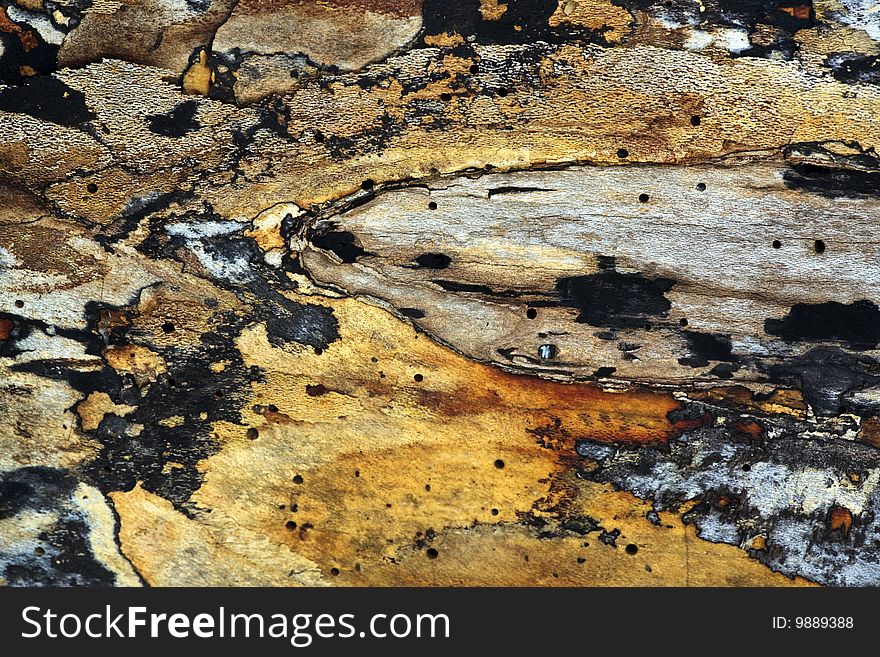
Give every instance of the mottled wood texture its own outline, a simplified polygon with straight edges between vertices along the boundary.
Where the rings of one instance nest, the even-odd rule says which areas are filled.
[[[0,581],[6,584],[229,585],[864,585],[880,583],[880,272],[875,226],[880,196],[880,15],[867,0],[693,0],[235,1],[0,0]]]

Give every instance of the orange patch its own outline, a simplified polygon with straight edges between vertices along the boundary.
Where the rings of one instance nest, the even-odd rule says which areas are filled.
[[[779,9],[795,18],[802,19],[809,19],[811,14],[811,7],[808,5],[798,5],[800,6],[788,7],[780,7]]]
[[[759,424],[753,421],[742,421],[732,424],[732,429],[738,437],[744,438],[751,442],[759,441],[762,437],[764,432],[763,427]]]
[[[4,8],[0,6],[0,31],[17,35],[25,51],[28,52],[39,46],[33,33],[24,29],[18,24],[10,20],[7,15]]]
[[[845,507],[835,506],[830,509],[828,520],[829,527],[831,531],[840,530],[844,536],[848,535],[852,526],[853,520],[852,513]]]

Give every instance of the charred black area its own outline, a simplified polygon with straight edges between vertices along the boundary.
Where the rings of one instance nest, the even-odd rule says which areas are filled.
[[[432,35],[456,32],[467,39],[471,37],[479,44],[524,44],[540,41],[548,43],[559,43],[569,40],[578,40],[607,45],[604,35],[608,28],[592,30],[575,26],[561,25],[555,28],[549,26],[549,20],[559,6],[557,0],[508,0],[503,3],[508,9],[496,20],[484,20],[479,10],[480,0],[463,0],[452,2],[445,0],[425,0],[423,11],[423,35]]]
[[[535,187],[509,186],[500,186],[502,187],[490,188],[487,193],[489,198],[499,195],[503,195],[525,193],[555,191],[551,189]]]
[[[193,342],[180,346],[148,345],[166,361],[168,371],[146,385],[107,366],[84,368],[61,361],[37,360],[11,366],[14,371],[26,371],[39,376],[66,381],[84,397],[95,391],[106,392],[115,403],[133,405],[136,410],[124,417],[108,414],[92,435],[100,444],[98,456],[83,468],[84,478],[104,492],[130,489],[140,481],[144,488],[171,501],[180,510],[190,512],[189,499],[203,482],[197,463],[217,452],[220,446],[211,429],[214,422],[242,423],[240,412],[252,382],[263,380],[259,369],[246,367],[235,342],[245,327],[259,321],[265,322],[270,343],[284,348],[290,341],[323,349],[338,338],[338,323],[331,308],[291,301],[278,292],[258,263],[259,249],[251,240],[214,238],[215,256],[253,263],[253,274],[237,282],[224,281],[225,285],[252,299],[252,311],[240,314],[224,312],[211,317],[212,330],[204,333]],[[10,334],[0,347],[14,352],[20,339],[39,329],[48,336],[58,335],[82,342],[88,354],[100,356],[106,346],[143,342],[145,338],[132,333],[130,326],[137,313],[137,300],[128,307],[118,308],[92,302],[86,306],[87,329],[78,331],[59,329],[11,315],[2,326]],[[178,237],[151,245],[162,255],[171,256],[186,244]],[[223,362],[227,365],[219,373],[211,369],[212,363]]]
[[[312,235],[311,240],[312,244],[321,249],[332,252],[345,263],[355,263],[359,257],[370,254],[359,245],[355,237],[351,232],[343,231],[330,231]]]
[[[859,414],[872,414],[876,410],[853,402],[847,399],[847,393],[869,386],[876,385],[880,380],[876,361],[871,358],[853,355],[838,349],[828,348],[815,348],[807,353],[783,363],[770,366],[767,371],[772,382],[801,390],[806,401],[818,417],[831,417],[847,411]]]
[[[556,292],[562,305],[579,309],[580,313],[574,321],[600,327],[629,328],[644,327],[649,317],[666,317],[672,303],[664,296],[675,284],[674,280],[663,278],[650,279],[638,273],[624,274],[612,269],[604,269],[596,273],[584,276],[559,278],[556,285]]]
[[[473,293],[487,295],[495,295],[497,293],[487,286],[483,285],[463,283],[459,282],[440,279],[430,281],[446,291],[454,292]]]
[[[0,83],[14,85],[30,79],[23,71],[29,68],[40,76],[53,72],[58,68],[57,63],[58,45],[47,43],[37,30],[25,24],[20,24],[10,21],[10,25],[16,25],[21,29],[20,33],[10,30],[0,31]]]
[[[77,127],[97,117],[85,104],[85,94],[68,86],[54,76],[45,75],[26,79],[21,85],[9,87],[0,90],[0,110],[12,113],[26,114],[38,119],[69,127]]]
[[[184,136],[188,133],[199,129],[200,125],[196,117],[196,112],[198,108],[198,102],[190,100],[179,103],[169,112],[147,116],[148,127],[153,133],[164,136],[178,138]]]
[[[695,368],[707,366],[712,361],[718,361],[726,363],[734,363],[736,360],[731,351],[731,341],[729,336],[703,333],[691,331],[682,331],[681,334],[685,341],[689,356],[678,359],[679,364]],[[718,372],[723,373],[725,368]]]
[[[702,29],[714,27],[731,27],[745,30],[749,33],[750,47],[738,53],[732,53],[733,57],[758,57],[791,59],[799,48],[793,37],[797,31],[814,27],[816,20],[812,0],[705,0],[699,4],[686,0],[612,0],[613,4],[623,7],[633,12],[638,11],[645,12],[655,18],[678,23],[698,25]],[[755,43],[751,37],[760,31],[762,43]]]
[[[852,303],[844,304],[833,301],[817,304],[794,304],[786,316],[780,319],[769,318],[765,320],[764,329],[766,333],[777,336],[788,342],[803,342],[836,341],[843,342],[853,349],[875,349],[880,341],[880,308],[873,302],[866,300],[860,300]]]
[[[296,288],[286,275],[287,268],[296,269],[299,264],[288,256],[284,261],[285,267],[278,269],[266,266],[263,252],[253,239],[242,236],[242,228],[230,221],[229,232],[199,237],[168,233],[167,225],[170,221],[193,224],[195,232],[199,224],[208,221],[219,222],[223,219],[209,208],[202,212],[189,212],[170,218],[159,218],[150,221],[150,235],[136,247],[151,258],[165,258],[185,262],[184,253],[196,249],[209,258],[216,269],[223,273],[207,270],[202,273],[219,286],[234,292],[245,302],[251,305],[250,320],[265,322],[269,339],[273,346],[283,347],[289,343],[297,343],[323,349],[339,338],[338,323],[331,307],[292,301],[279,291]],[[340,250],[336,253],[342,258],[349,257],[360,248],[348,240],[349,233],[331,233],[325,243]],[[320,242],[324,236],[314,238]]]
[[[880,58],[876,55],[865,55],[854,53],[838,52],[840,53],[830,53],[826,59],[826,64],[830,69],[835,79],[850,84],[856,83],[867,84],[880,84]]]
[[[13,518],[24,511],[56,516],[50,527],[36,536],[36,545],[17,545],[13,543],[0,547],[0,571],[6,583],[13,586],[107,586],[115,584],[115,576],[95,559],[89,544],[89,531],[84,514],[74,505],[72,496],[79,481],[68,471],[45,467],[25,467],[0,474],[0,519]]]
[[[146,489],[170,501],[179,509],[189,511],[188,499],[201,486],[202,476],[198,469],[198,462],[218,452],[220,445],[213,435],[212,424],[221,421],[240,425],[242,408],[251,383],[263,380],[259,369],[246,367],[234,343],[246,321],[229,313],[217,318],[215,331],[203,333],[196,344],[160,350],[168,365],[168,372],[141,389],[130,377],[123,377],[114,396],[119,402],[135,406],[137,410],[123,418],[115,415],[106,415],[94,434],[101,444],[100,454],[85,468],[86,475],[103,492],[132,489],[138,482]],[[221,372],[212,371],[210,365],[222,361],[227,365]]]
[[[415,263],[419,268],[434,269],[436,270],[448,268],[451,263],[451,258],[447,255],[440,253],[424,253],[426,254],[421,254],[415,258]]]
[[[864,195],[880,195],[880,170],[869,171],[856,169],[837,168],[808,163],[791,164],[791,169],[783,174],[785,185],[790,189],[799,189],[832,197],[856,197]]]

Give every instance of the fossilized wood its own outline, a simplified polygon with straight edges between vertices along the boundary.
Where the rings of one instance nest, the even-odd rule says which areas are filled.
[[[49,3],[0,2],[0,579],[5,584],[292,585],[656,584],[701,585],[874,584],[878,583],[878,274],[873,223],[878,197],[880,15],[858,1],[657,3],[593,0],[478,2],[335,0],[331,2]]]
[[[422,329],[471,358],[528,371],[583,378],[601,371],[600,377],[659,383],[735,380],[765,382],[821,344],[840,347],[852,356],[875,356],[880,337],[874,228],[861,220],[877,211],[880,171],[840,170],[853,193],[848,198],[828,183],[827,159],[802,157],[795,169],[778,162],[724,163],[679,168],[666,166],[596,167],[444,179],[388,191],[347,211],[325,213],[306,232],[300,260],[314,279],[352,294],[380,299]],[[542,344],[553,354],[541,357]]]

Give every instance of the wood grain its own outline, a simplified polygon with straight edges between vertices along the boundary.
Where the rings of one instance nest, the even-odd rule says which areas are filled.
[[[242,2],[74,2],[58,5],[0,2],[0,582],[6,585],[877,585],[880,559],[880,393],[877,241],[880,15],[851,0],[768,2],[595,0]]]

